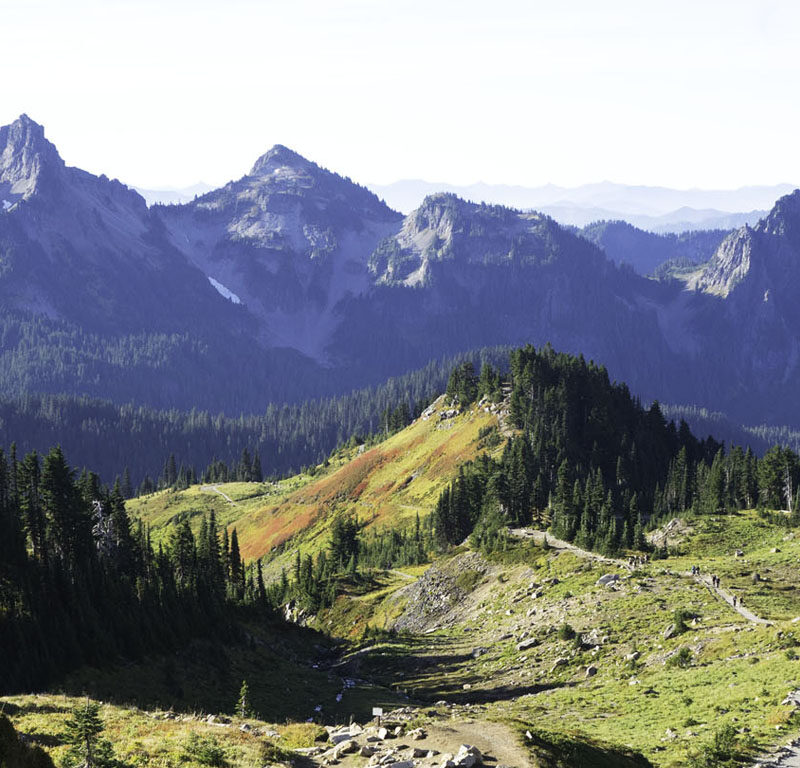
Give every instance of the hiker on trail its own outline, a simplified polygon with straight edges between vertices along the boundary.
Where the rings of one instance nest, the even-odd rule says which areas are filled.
[[[732,598],[732,604],[734,608],[737,606],[737,597],[734,595]]]

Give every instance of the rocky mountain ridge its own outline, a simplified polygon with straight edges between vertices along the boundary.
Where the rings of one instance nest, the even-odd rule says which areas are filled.
[[[799,251],[799,192],[781,199],[765,220],[729,234],[706,265],[680,285],[649,280],[610,260],[613,255],[544,215],[467,202],[453,195],[433,195],[405,218],[367,190],[279,145],[260,157],[247,175],[185,204],[148,207],[142,197],[119,182],[66,166],[38,124],[24,116],[0,131],[0,197],[9,202],[0,216],[0,287],[6,331],[4,392],[68,391],[169,406],[256,411],[274,399],[300,399],[370,384],[446,354],[497,344],[546,343],[596,359],[645,398],[705,406],[746,422],[800,423],[800,410],[786,390],[800,362],[800,315],[791,299]],[[699,258],[708,255],[714,244],[708,237],[692,251]],[[647,238],[641,240],[642,262],[653,259]],[[42,361],[57,357],[60,363],[30,362],[31,346]],[[248,359],[249,375],[231,375]],[[142,359],[131,378],[130,358]]]

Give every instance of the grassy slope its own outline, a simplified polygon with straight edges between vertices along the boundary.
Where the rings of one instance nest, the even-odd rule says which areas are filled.
[[[441,422],[437,415],[425,421],[418,419],[412,425],[371,448],[338,451],[327,467],[321,466],[315,476],[300,475],[276,484],[235,483],[216,486],[234,500],[235,506],[208,487],[196,486],[181,492],[164,491],[129,502],[128,511],[152,525],[156,540],[168,530],[170,525],[186,516],[197,526],[203,513],[214,509],[221,524],[236,527],[242,554],[247,560],[267,554],[274,547],[302,533],[303,552],[314,552],[327,546],[329,526],[333,513],[342,512],[353,514],[370,526],[396,525],[413,519],[418,512],[422,518],[432,510],[441,491],[454,477],[460,464],[475,457],[485,446],[478,433],[497,424],[497,416],[473,407],[469,412]]]
[[[170,713],[146,711],[133,706],[123,706],[107,703],[100,708],[105,727],[104,735],[112,742],[116,756],[130,766],[156,765],[165,768],[197,764],[184,756],[184,747],[190,734],[196,734],[202,738],[215,740],[224,749],[229,768],[251,768],[273,762],[265,759],[264,743],[274,739],[264,739],[259,733],[264,730],[280,734],[279,742],[286,747],[313,746],[315,737],[325,733],[323,729],[311,724],[276,725],[253,718],[243,720],[236,718],[228,725],[216,725],[201,721],[200,716],[193,714],[175,716]],[[58,765],[67,752],[62,736],[66,719],[86,700],[80,697],[47,694],[6,697],[0,700],[0,706],[11,718],[17,731],[44,746]],[[244,721],[254,729],[247,733],[239,730]]]

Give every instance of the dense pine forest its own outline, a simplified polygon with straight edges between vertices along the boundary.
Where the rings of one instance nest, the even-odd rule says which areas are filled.
[[[548,527],[556,537],[610,554],[631,548],[646,549],[644,528],[687,511],[714,514],[755,507],[787,510],[796,518],[794,494],[800,481],[800,461],[793,450],[774,446],[760,459],[749,449],[733,446],[728,450],[712,437],[698,441],[683,419],[678,425],[665,419],[657,402],[645,409],[623,384],[612,384],[604,367],[573,356],[529,347],[511,352],[509,418],[520,434],[508,442],[499,462],[485,457],[460,469],[458,478],[442,493],[433,518],[439,541],[456,545],[472,534],[476,543],[488,549],[498,545],[506,525]],[[447,391],[464,406],[479,398],[499,398],[499,375],[486,365],[478,378],[469,361],[454,369]]]

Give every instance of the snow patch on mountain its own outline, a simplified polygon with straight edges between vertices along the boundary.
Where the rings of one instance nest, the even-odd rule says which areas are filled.
[[[3,198],[2,202],[3,210],[5,211],[10,209],[13,205],[13,203]]]
[[[210,283],[223,297],[235,304],[241,304],[242,302],[238,295],[237,295],[221,283],[216,280],[211,276],[207,276]]]

